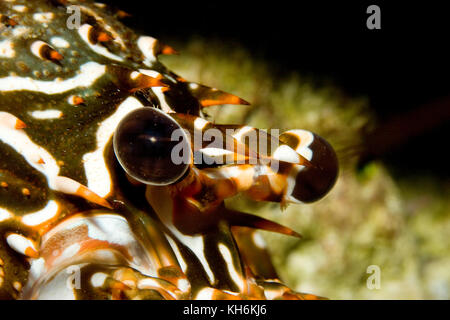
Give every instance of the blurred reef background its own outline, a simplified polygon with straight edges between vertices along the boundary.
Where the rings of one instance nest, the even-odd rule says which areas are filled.
[[[233,93],[251,102],[251,106],[224,106],[207,108],[207,114],[214,122],[245,124],[260,128],[285,130],[299,128],[311,130],[326,138],[336,149],[340,160],[341,170],[336,186],[324,200],[308,205],[291,205],[283,210],[276,204],[251,202],[243,197],[229,199],[228,206],[263,216],[288,226],[302,234],[301,240],[262,231],[281,278],[294,289],[336,299],[450,299],[450,160],[447,154],[450,112],[449,67],[449,50],[443,44],[449,32],[443,10],[433,7],[381,3],[383,29],[371,32],[365,27],[367,2],[363,1],[340,3],[327,2],[314,4],[303,2],[294,10],[289,3],[280,2],[275,5],[235,2],[191,2],[174,5],[166,2],[144,4],[139,1],[109,1],[134,15],[125,23],[141,32],[158,38],[179,50],[181,55],[160,57],[162,62],[184,78]],[[381,288],[370,290],[367,286],[367,268],[372,265],[380,266],[381,274]]]

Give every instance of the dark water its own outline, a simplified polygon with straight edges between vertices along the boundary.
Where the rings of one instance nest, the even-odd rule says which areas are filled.
[[[134,15],[126,23],[157,38],[184,40],[196,35],[208,38],[234,42],[246,48],[256,57],[263,58],[272,64],[279,76],[295,70],[318,81],[330,81],[341,87],[349,94],[367,96],[378,117],[380,126],[375,133],[367,138],[369,146],[361,159],[362,163],[378,158],[383,159],[392,169],[394,173],[405,175],[425,174],[447,179],[450,175],[449,157],[446,151],[448,145],[450,112],[450,69],[448,40],[450,32],[449,12],[441,2],[430,2],[414,3],[403,1],[348,1],[344,3],[333,1],[274,1],[270,2],[242,1],[203,2],[141,1],[105,1],[115,4]],[[368,30],[366,26],[367,8],[371,4],[379,4],[381,11],[381,30]],[[427,160],[419,165],[412,162],[420,156]]]

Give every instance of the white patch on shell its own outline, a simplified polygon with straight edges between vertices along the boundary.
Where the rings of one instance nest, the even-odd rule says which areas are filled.
[[[139,72],[148,76],[153,77],[151,78],[156,78],[161,77],[161,74],[158,72],[153,70],[145,69],[139,69]]]
[[[14,49],[14,44],[11,40],[5,39],[7,40],[0,41],[0,58],[14,58],[16,54],[15,50]]]
[[[82,185],[80,183],[74,180],[67,177],[60,176],[56,176],[53,180],[54,189],[61,192],[69,194],[76,194],[79,189]]]
[[[7,210],[3,208],[0,208],[0,222],[5,221],[3,220],[7,220],[15,216],[10,212]]]
[[[25,253],[28,248],[35,250],[33,251],[37,251],[34,243],[29,239],[23,236],[18,234],[12,233],[13,234],[9,234],[6,238],[6,240],[8,244],[12,249],[21,254],[26,255]]]
[[[107,48],[97,44],[92,44],[89,40],[89,35],[90,31],[93,27],[92,26],[88,24],[83,24],[78,30],[78,32],[81,38],[92,50],[98,54],[113,60],[119,61],[123,61],[123,58],[116,55],[108,51]]]
[[[194,120],[194,127],[195,129],[200,131],[210,123],[206,120],[203,119],[199,117]]]
[[[224,259],[231,278],[239,288],[241,292],[242,291],[244,290],[244,281],[237,271],[234,265],[231,253],[227,246],[219,242],[218,247],[218,248]]]
[[[67,259],[70,259],[77,255],[81,248],[81,246],[79,243],[75,243],[65,248],[61,254],[58,258],[59,259],[63,260]]]
[[[132,80],[136,80],[141,74],[140,72],[134,71],[132,73],[131,71],[130,77]]]
[[[265,249],[266,248],[266,244],[264,240],[260,234],[256,232],[253,232],[252,238],[254,243],[257,247],[261,249]]]
[[[152,37],[148,36],[140,36],[137,41],[138,48],[140,49],[143,54],[145,58],[144,62],[147,66],[151,66],[154,61],[156,61],[156,57],[154,54],[153,48],[158,40]]]
[[[12,31],[12,36],[15,37],[20,37],[30,32],[31,30],[30,28],[23,26],[15,26],[13,30]]]
[[[199,151],[208,156],[212,158],[216,158],[220,159],[220,157],[234,154],[232,151],[224,149],[212,147],[209,147],[205,148],[199,149]]]
[[[23,216],[22,218],[22,222],[27,225],[30,226],[35,226],[43,223],[55,217],[59,210],[59,206],[58,205],[54,200],[50,200],[45,207],[41,210]]]
[[[6,92],[20,90],[25,90],[44,93],[48,95],[62,93],[80,87],[89,87],[100,77],[105,74],[105,66],[94,62],[88,62],[80,67],[78,74],[75,77],[64,80],[42,81],[33,79],[29,77],[24,77],[12,76],[0,78],[0,91]]]
[[[144,107],[135,97],[129,97],[120,104],[115,113],[101,123],[100,124],[96,134],[97,147],[95,151],[87,153],[83,156],[85,171],[88,182],[88,188],[103,198],[111,192],[112,183],[110,175],[105,162],[104,155],[105,147],[113,135],[115,130],[119,123],[127,114],[136,109]]]
[[[264,292],[264,294],[267,300],[273,300],[281,296],[281,294],[280,290],[272,289],[265,289]]]
[[[202,288],[197,294],[195,298],[195,300],[212,300],[213,295],[215,291],[215,289],[211,288]]]
[[[50,109],[49,110],[39,111],[41,110],[29,112],[33,118],[42,120],[55,119],[61,118],[63,114],[60,110],[56,110]]]
[[[52,37],[50,40],[51,44],[56,47],[61,48],[68,48],[70,47],[70,43],[68,41],[61,37]]]
[[[90,281],[93,287],[102,287],[108,277],[108,275],[102,272],[98,272],[94,274],[91,277]]]
[[[78,97],[74,95],[70,95],[67,99],[67,102],[72,105],[77,105],[76,101],[74,100]]]
[[[16,5],[12,7],[12,9],[18,12],[19,12],[23,13],[27,11],[29,9],[26,6],[22,5]]]
[[[45,12],[43,13],[37,13],[33,14],[33,19],[38,22],[43,23],[47,23],[51,22],[54,17],[54,14],[51,12]]]
[[[191,286],[188,280],[183,278],[178,280],[176,284],[179,289],[183,292],[188,292],[190,290]]]

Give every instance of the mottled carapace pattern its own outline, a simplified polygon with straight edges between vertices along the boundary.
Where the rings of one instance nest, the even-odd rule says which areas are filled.
[[[128,14],[91,1],[51,0],[1,0],[0,5],[0,299],[305,299],[318,297],[294,292],[281,283],[273,267],[261,237],[253,229],[262,229],[297,236],[294,231],[256,216],[227,209],[223,200],[242,192],[255,201],[274,201],[283,204],[315,201],[326,194],[333,185],[337,174],[337,161],[333,150],[323,139],[310,132],[302,130],[287,131],[276,137],[248,126],[216,124],[203,119],[202,108],[219,104],[248,104],[236,96],[186,80],[170,71],[157,60],[158,54],[172,54],[176,51],[151,37],[137,34],[119,22]],[[212,128],[225,137],[232,128],[231,144],[220,149],[208,147],[208,142],[192,149],[192,155],[225,159],[225,164],[203,166],[191,161],[184,175],[175,182],[160,186],[138,182],[125,172],[115,155],[121,147],[112,144],[114,134],[124,116],[143,108],[157,108],[193,136]],[[263,151],[253,149],[246,136],[256,132],[259,140],[277,141],[277,147]],[[69,28],[67,22],[77,9],[81,13],[78,28]],[[250,159],[258,159],[257,163],[244,162]],[[278,170],[270,167],[276,161]],[[242,152],[234,152],[237,145]]]

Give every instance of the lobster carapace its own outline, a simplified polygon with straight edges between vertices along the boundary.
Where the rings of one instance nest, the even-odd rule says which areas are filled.
[[[227,209],[223,200],[242,192],[255,201],[274,201],[282,204],[312,202],[324,196],[334,184],[338,169],[336,156],[330,145],[317,135],[305,130],[286,131],[277,136],[248,126],[215,124],[203,118],[202,109],[216,104],[248,104],[236,96],[186,80],[170,71],[157,60],[158,55],[175,53],[173,49],[148,36],[138,35],[119,21],[126,13],[92,1],[50,0],[9,0],[0,2],[0,299],[302,299],[316,296],[294,292],[281,283],[255,229],[261,229],[299,236],[291,229],[253,215]]]

